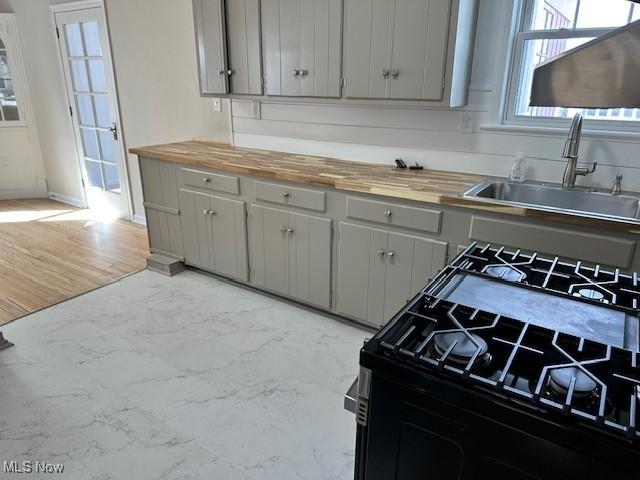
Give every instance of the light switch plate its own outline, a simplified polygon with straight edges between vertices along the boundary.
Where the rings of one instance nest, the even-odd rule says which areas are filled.
[[[469,112],[462,112],[460,116],[460,122],[459,129],[461,133],[466,133],[468,134],[473,133],[474,122],[474,118],[473,113]]]
[[[216,112],[221,112],[222,110],[221,99],[219,98],[213,98],[213,111]]]

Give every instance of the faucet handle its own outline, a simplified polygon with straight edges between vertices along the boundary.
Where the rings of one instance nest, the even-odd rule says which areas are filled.
[[[598,164],[598,162],[593,162],[592,166],[591,168],[587,168],[587,173],[589,173],[590,174],[595,172]]]
[[[611,195],[620,195],[622,192],[622,184],[623,176],[622,174],[618,174],[610,191]]]

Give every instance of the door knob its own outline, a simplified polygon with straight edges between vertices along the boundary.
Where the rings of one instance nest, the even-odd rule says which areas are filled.
[[[288,228],[287,227],[286,232],[290,234],[294,233],[294,229],[290,228]]]
[[[390,210],[386,210],[385,213],[385,217],[387,217],[387,218],[391,217],[393,212]]]
[[[118,139],[118,132],[117,125],[114,121],[109,128],[109,133],[110,131],[113,137],[115,141],[119,140]]]
[[[391,251],[389,253],[388,251],[388,255],[389,257],[393,257],[395,256],[395,252]]]
[[[235,72],[236,71],[232,69],[228,69],[230,70],[227,70],[227,74],[230,76],[234,74]]]
[[[292,73],[294,77],[296,77],[300,75],[300,70],[296,69],[293,69]]]
[[[301,76],[305,77],[304,76],[308,75],[309,71],[305,69],[302,69],[298,70],[298,75]]]
[[[379,256],[383,256],[385,255],[385,251],[383,250],[378,250],[377,253]]]

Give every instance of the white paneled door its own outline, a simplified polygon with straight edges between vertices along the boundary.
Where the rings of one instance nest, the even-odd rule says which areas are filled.
[[[61,57],[83,179],[87,203],[92,208],[112,211],[120,216],[126,216],[130,214],[123,146],[121,137],[112,67],[103,7],[67,11],[58,11],[54,13]]]

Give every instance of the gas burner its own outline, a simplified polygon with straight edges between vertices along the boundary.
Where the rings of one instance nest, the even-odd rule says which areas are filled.
[[[492,265],[486,267],[484,271],[488,275],[508,281],[515,282],[520,282],[526,278],[526,275],[510,265]]]
[[[597,290],[589,288],[583,288],[572,294],[573,296],[580,297],[604,303],[610,303],[606,298],[605,300],[605,295],[601,292]]]
[[[577,367],[566,367],[552,370],[549,376],[549,380],[548,385],[551,393],[559,396],[564,400],[568,394],[572,383],[575,380],[572,394],[574,398],[581,399],[593,397],[597,392],[597,383],[587,374]]]
[[[435,352],[441,357],[450,351],[447,357],[454,363],[461,365],[467,365],[472,358],[478,353],[473,365],[484,365],[489,362],[488,347],[486,341],[479,336],[471,333],[458,331],[460,332],[453,332],[437,334],[434,339]]]

